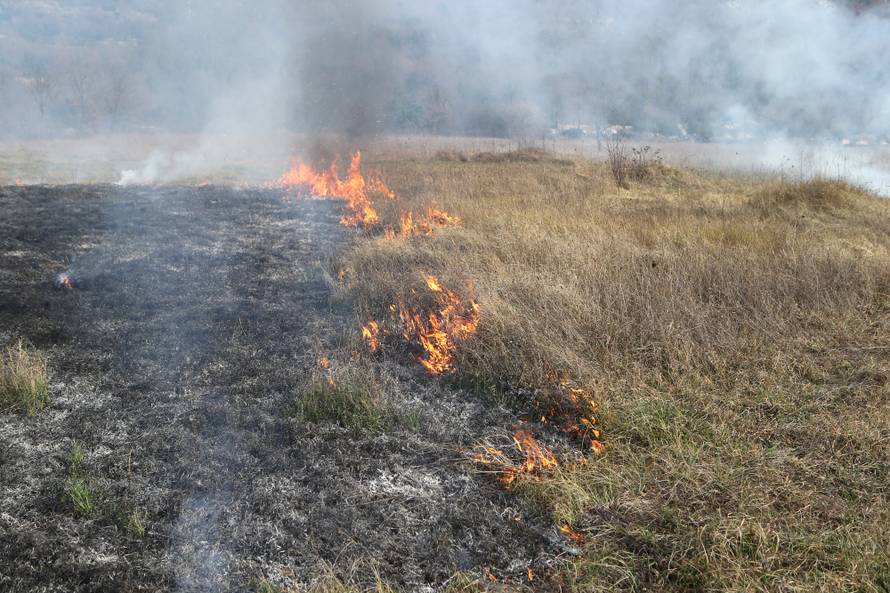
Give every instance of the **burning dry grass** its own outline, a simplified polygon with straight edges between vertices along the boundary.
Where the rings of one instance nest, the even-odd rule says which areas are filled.
[[[20,410],[32,415],[43,409],[47,402],[49,397],[46,359],[43,355],[24,346],[23,342],[20,341],[0,352],[0,411],[9,411]]]
[[[890,417],[887,407],[890,341],[890,204],[847,184],[831,180],[784,182],[657,168],[644,180],[619,191],[604,164],[552,159],[445,160],[401,160],[375,163],[409,208],[431,205],[455,213],[464,223],[427,236],[395,241],[381,237],[362,242],[346,257],[346,288],[371,319],[407,298],[421,273],[434,273],[446,287],[472,281],[480,308],[478,331],[455,352],[456,376],[481,390],[535,394],[552,387],[554,368],[570,377],[601,406],[608,453],[602,458],[564,459],[539,479],[518,481],[515,488],[550,509],[555,520],[587,536],[583,554],[561,576],[570,590],[622,589],[697,590],[882,590],[890,585],[890,540],[883,526],[889,521]],[[514,404],[527,414],[535,403],[519,396]],[[381,211],[382,224],[396,224],[395,212]]]

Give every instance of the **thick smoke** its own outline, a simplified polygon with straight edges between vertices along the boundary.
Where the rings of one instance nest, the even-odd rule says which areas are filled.
[[[349,21],[349,2],[326,3],[322,11],[311,11],[319,25],[303,50],[306,63],[300,73],[312,100],[302,106],[306,124],[326,127],[442,131],[521,136],[565,124],[626,125],[667,135],[714,139],[728,134],[739,138],[781,134],[806,137],[834,137],[858,133],[887,134],[890,130],[890,74],[881,57],[890,55],[890,23],[886,10],[854,11],[848,6],[819,0],[735,1],[605,0],[601,1],[493,0],[414,3],[382,0],[369,4]]]
[[[537,135],[559,127],[625,125],[640,131],[701,140],[754,139],[777,136],[829,139],[868,134],[876,141],[890,134],[890,72],[884,64],[890,52],[890,13],[886,2],[807,0],[691,0],[683,3],[666,0],[462,0],[415,2],[404,0],[249,1],[179,0],[0,0],[1,134],[16,136],[88,135],[107,131],[250,133],[323,130],[348,133],[413,132],[512,136]],[[202,150],[219,150],[216,139]]]

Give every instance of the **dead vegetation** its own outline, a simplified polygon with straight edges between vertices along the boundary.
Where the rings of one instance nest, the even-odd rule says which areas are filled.
[[[551,369],[565,369],[601,403],[607,455],[565,462],[544,478],[515,486],[519,492],[548,509],[556,523],[569,523],[587,536],[584,553],[559,574],[568,590],[885,590],[890,582],[890,541],[883,526],[890,518],[887,472],[890,467],[890,414],[887,409],[890,339],[890,205],[847,183],[825,179],[791,182],[674,170],[649,162],[645,174],[615,179],[612,164],[540,158],[460,159],[379,161],[385,179],[405,200],[444,208],[461,218],[463,225],[400,241],[377,238],[360,243],[345,259],[347,290],[370,315],[400,298],[421,273],[436,273],[446,285],[472,281],[482,310],[479,329],[458,354],[456,376],[483,391],[512,392],[518,414],[533,407],[524,389],[545,387]]]
[[[0,411],[23,411],[29,415],[33,415],[44,408],[49,398],[48,380],[46,358],[40,353],[27,347],[20,341],[15,344],[4,349],[0,354]]]

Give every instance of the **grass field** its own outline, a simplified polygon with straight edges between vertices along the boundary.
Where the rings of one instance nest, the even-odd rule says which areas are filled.
[[[824,178],[792,182],[762,177],[719,174],[652,164],[642,179],[619,191],[604,164],[528,151],[498,155],[447,153],[431,158],[380,160],[373,164],[403,199],[382,214],[384,223],[396,224],[398,207],[434,205],[462,218],[462,225],[406,240],[373,238],[359,242],[344,259],[348,290],[364,316],[384,315],[386,304],[406,297],[424,273],[434,273],[451,287],[472,280],[482,311],[478,334],[462,346],[456,380],[521,411],[531,403],[511,394],[546,383],[548,369],[563,369],[593,394],[599,405],[606,452],[600,457],[578,455],[541,479],[518,482],[512,489],[546,508],[557,524],[568,524],[584,535],[583,554],[562,567],[543,588],[567,591],[890,591],[890,386],[890,204],[842,181]]]
[[[304,529],[319,530],[325,556],[341,556],[328,530],[363,544],[343,549],[355,555],[376,552],[392,575],[418,551],[400,540],[450,504],[464,520],[494,491],[503,510],[535,508],[547,526],[562,526],[577,534],[566,551],[508,582],[475,569],[440,587],[448,591],[844,591],[890,593],[890,201],[834,177],[696,168],[694,157],[678,167],[683,147],[644,165],[624,189],[617,186],[607,163],[565,145],[557,152],[517,147],[508,141],[412,138],[377,141],[365,146],[365,167],[377,171],[400,198],[374,201],[383,224],[371,233],[341,229],[332,205],[297,201],[297,211],[268,188],[256,196],[230,188],[168,188],[172,205],[129,225],[133,211],[143,206],[141,188],[101,203],[55,197],[55,208],[93,208],[67,217],[79,225],[129,203],[116,232],[134,233],[149,246],[171,245],[169,216],[210,236],[244,272],[222,286],[175,274],[169,282],[198,292],[171,291],[208,317],[189,318],[195,327],[241,336],[207,305],[206,291],[219,299],[254,299],[240,288],[263,269],[271,280],[269,327],[246,352],[260,352],[285,338],[299,339],[243,381],[249,397],[190,404],[171,398],[165,417],[191,418],[191,407],[211,410],[205,438],[223,438],[233,427],[231,402],[248,402],[265,422],[298,426],[288,457],[261,451],[250,468],[275,459],[274,476],[293,480],[294,460],[308,456],[322,463],[316,485],[257,511],[277,529],[294,530],[292,547],[306,544],[293,508],[312,509]],[[344,344],[283,405],[274,404],[254,378],[279,376],[288,390],[296,383],[292,352],[316,364],[306,345],[325,337],[294,334],[294,275],[301,265],[328,276],[318,289],[340,291],[331,302],[351,305],[359,323],[390,318],[392,304],[415,301],[425,290],[425,274],[479,305],[479,328],[458,345],[453,371],[435,379],[425,376],[393,335],[376,354],[358,353],[357,326],[328,341]],[[0,181],[115,181],[122,167],[138,167],[154,147],[121,139],[107,148],[72,153],[64,142],[0,150]],[[472,467],[464,450],[498,423],[508,436],[514,429],[506,419],[522,419],[559,458],[559,466],[504,483]],[[416,468],[437,459],[436,471],[461,485],[462,498],[446,500],[419,486],[400,504],[396,498],[366,507],[317,505],[317,492],[354,492],[330,500],[360,500],[377,471],[405,458]],[[26,410],[47,421],[61,420],[45,387],[55,371],[39,352],[20,346],[0,356],[0,407]],[[593,396],[604,450],[597,454],[537,420],[539,398],[553,388],[555,374]],[[266,154],[242,149],[185,159],[178,182],[225,181],[254,184],[276,178],[288,160],[271,146]],[[77,442],[60,462],[65,505],[79,519],[104,516],[91,487],[103,479]],[[173,510],[144,515],[128,506],[117,522],[136,550],[145,537],[163,551]],[[384,226],[399,228],[401,212],[433,206],[460,218],[460,223],[406,238],[379,233]],[[335,566],[312,592],[391,591],[388,579]],[[484,513],[469,520],[498,550],[526,527]],[[277,227],[280,218],[313,230],[299,245],[316,250],[324,240],[338,245],[335,262],[293,251],[298,232]],[[304,148],[303,155],[321,165],[355,147],[327,140]],[[157,353],[175,358],[177,333],[128,317],[135,330],[169,336]],[[300,208],[332,206],[324,225],[312,226]],[[127,274],[115,275],[133,308],[154,304],[128,288]],[[89,298],[116,300],[110,289],[75,292],[88,312]],[[269,593],[291,593],[258,573],[252,589]],[[79,339],[107,327],[84,316]],[[248,415],[235,432],[243,438],[262,424]],[[134,427],[132,439],[164,442],[141,425]],[[182,468],[216,477],[202,457]],[[212,467],[233,468],[224,442]],[[243,238],[255,240],[259,256],[244,261]],[[229,207],[243,209],[243,219],[215,205],[226,195]],[[138,259],[148,271],[164,263],[161,256]],[[342,254],[331,227],[351,238]],[[56,291],[51,296],[75,311],[75,302]],[[111,401],[101,412],[114,419],[120,405]],[[115,471],[131,480],[128,456]],[[97,421],[92,446],[108,436]],[[454,570],[436,556],[436,575]],[[66,324],[81,319],[50,308]],[[125,235],[116,241],[130,249],[140,245]],[[470,415],[467,397],[487,413]],[[72,344],[68,356],[91,358]],[[388,522],[388,536],[376,536],[381,521]],[[184,357],[183,369],[204,359]],[[225,374],[219,384],[231,389],[233,379]],[[152,471],[169,478],[161,462]],[[363,520],[359,536],[347,530]],[[195,143],[179,138],[182,151]],[[70,253],[69,240],[55,250]],[[99,413],[83,407],[85,419]]]

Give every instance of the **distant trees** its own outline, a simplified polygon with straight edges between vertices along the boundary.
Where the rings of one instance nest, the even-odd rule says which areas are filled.
[[[137,120],[139,103],[135,93],[136,85],[127,57],[89,54],[79,54],[61,62],[50,56],[33,57],[27,60],[13,80],[20,91],[17,95],[12,88],[5,98],[5,108],[16,115],[4,124],[7,133],[35,135],[66,133],[91,133],[123,129]]]

